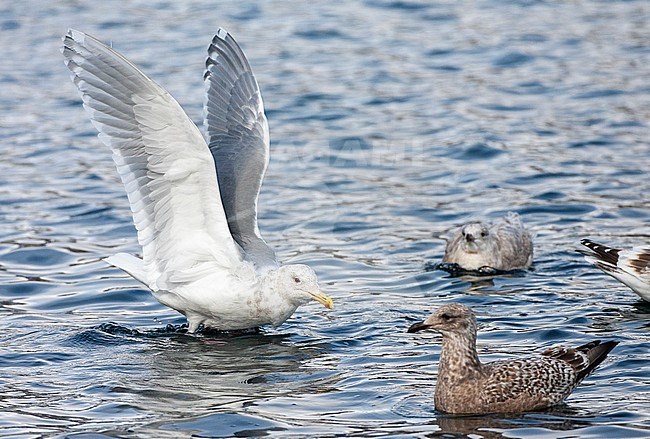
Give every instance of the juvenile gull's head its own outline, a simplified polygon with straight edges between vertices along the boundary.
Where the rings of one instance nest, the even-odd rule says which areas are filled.
[[[469,253],[476,253],[484,249],[488,246],[489,234],[489,229],[487,225],[483,223],[478,222],[466,224],[462,227],[461,231],[463,239],[461,244],[464,250]]]
[[[474,313],[466,306],[459,303],[451,303],[441,307],[424,321],[413,324],[409,327],[408,332],[413,333],[430,329],[445,335],[451,335],[455,334],[464,335],[476,334],[476,319]]]

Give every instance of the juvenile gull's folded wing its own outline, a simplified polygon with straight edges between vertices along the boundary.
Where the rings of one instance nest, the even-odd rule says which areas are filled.
[[[63,53],[66,64],[72,73],[73,81],[81,93],[85,108],[89,113],[102,141],[113,150],[113,157],[127,193],[138,234],[138,240],[143,249],[143,259],[149,287],[154,290],[169,289],[175,281],[189,282],[193,277],[199,278],[217,267],[230,267],[240,259],[239,252],[230,234],[221,202],[213,158],[199,130],[170,95],[122,56],[96,39],[79,31],[69,30],[64,39]]]
[[[269,131],[259,87],[244,53],[230,34],[220,28],[209,46],[204,78],[206,86],[205,119],[210,150],[215,160],[223,205],[232,236],[243,250],[246,258],[262,269],[277,266],[275,254],[262,238],[257,223],[257,199],[269,158]]]

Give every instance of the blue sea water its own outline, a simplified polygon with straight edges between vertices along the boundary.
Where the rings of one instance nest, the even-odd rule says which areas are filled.
[[[0,270],[0,436],[5,437],[428,437],[650,437],[650,304],[584,261],[576,251],[583,236],[624,248],[649,242],[650,152],[650,3],[643,1],[438,1],[272,2],[168,1],[39,2],[27,0],[0,4]],[[272,157],[260,199],[260,228],[283,262],[309,263],[338,306],[330,312],[316,305],[304,306],[281,327],[242,337],[190,336],[175,330],[185,318],[161,305],[137,283],[100,260],[117,251],[139,252],[128,204],[110,157],[83,111],[60,54],[61,37],[70,26],[106,40],[171,92],[198,124],[202,119],[202,74],[207,45],[220,25],[233,33],[247,53],[261,87],[271,128]],[[440,346],[436,335],[405,333],[406,328],[441,304],[458,301],[473,307],[479,317],[479,352],[486,360],[522,355],[561,343],[579,344],[598,337],[621,342],[606,361],[562,406],[541,413],[457,418],[435,412],[432,399]],[[493,219],[510,210],[518,212],[535,235],[535,270],[516,276],[483,279],[455,278],[425,267],[441,259],[447,232],[470,219]]]

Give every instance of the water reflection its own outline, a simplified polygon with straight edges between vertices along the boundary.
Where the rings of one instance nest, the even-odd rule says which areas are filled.
[[[441,430],[427,436],[430,437],[481,437],[487,439],[509,437],[518,437],[522,430],[528,429],[530,434],[534,430],[545,437],[564,437],[566,433],[553,433],[554,431],[561,432],[568,432],[589,425],[592,419],[581,419],[576,416],[577,412],[565,407],[559,407],[544,412],[521,415],[496,415],[474,416],[458,416],[441,414],[435,417],[434,422]],[[510,434],[511,430],[516,430],[520,433]]]
[[[299,345],[289,342],[291,334],[215,335],[199,336],[151,331],[135,335],[137,340],[146,343],[130,355],[145,354],[147,371],[142,377],[111,388],[111,393],[138,395],[139,403],[164,416],[179,416],[190,411],[196,416],[208,415],[216,410],[220,413],[239,409],[265,399],[311,392],[316,388],[321,392],[326,392],[331,383],[336,380],[334,369],[327,374],[311,365],[325,353],[324,349]],[[126,337],[133,338],[133,332],[126,331]],[[110,331],[114,335],[120,332],[114,328]]]
[[[479,292],[483,291],[488,294],[490,289],[495,288],[495,280],[520,279],[526,278],[534,270],[521,270],[501,271],[492,269],[481,272],[464,270],[456,264],[442,263],[428,261],[424,266],[425,272],[439,272],[442,277],[450,279],[453,284],[468,283],[467,292]]]

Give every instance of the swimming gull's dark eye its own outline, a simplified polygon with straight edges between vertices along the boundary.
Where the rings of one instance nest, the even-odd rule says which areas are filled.
[[[440,315],[440,318],[443,320],[448,321],[452,319],[452,316],[446,313],[444,313]]]
[[[301,281],[298,277],[294,277],[293,279],[295,283],[301,283]]]

